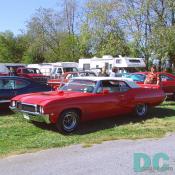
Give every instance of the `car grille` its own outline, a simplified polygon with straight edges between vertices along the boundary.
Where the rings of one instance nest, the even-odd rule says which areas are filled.
[[[18,101],[16,107],[20,110],[22,110],[28,112],[37,112],[37,109],[35,105],[28,104],[24,104],[19,102]]]

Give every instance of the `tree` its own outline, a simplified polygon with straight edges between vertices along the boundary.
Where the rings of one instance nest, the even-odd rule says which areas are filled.
[[[22,62],[22,59],[23,55],[27,48],[28,44],[27,40],[26,40],[25,36],[22,35],[14,36],[13,32],[7,31],[3,33],[0,33],[0,62],[10,62],[15,63]]]
[[[86,10],[85,17],[86,17],[82,26],[82,34],[86,36],[87,37],[82,39],[87,39],[87,41],[82,42],[87,44],[87,46],[84,45],[87,54],[87,47],[89,50],[89,54],[90,52],[94,55],[101,56],[105,54],[110,54],[114,56],[118,54],[124,55],[128,54],[126,48],[127,46],[124,34],[118,24],[116,11],[117,5],[112,2],[113,1],[105,0],[89,0],[86,5]]]

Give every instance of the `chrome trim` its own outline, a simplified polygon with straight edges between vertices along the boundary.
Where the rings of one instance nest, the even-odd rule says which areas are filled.
[[[17,112],[25,113],[35,115],[41,115],[41,114],[37,112],[33,112],[21,110],[15,107],[9,106],[10,109]]]
[[[165,95],[170,96],[174,94],[175,93],[165,93]]]
[[[10,109],[15,112],[22,113],[23,114],[24,119],[25,118],[27,117],[24,117],[26,114],[28,116],[28,120],[42,122],[46,122],[44,123],[50,124],[51,122],[49,119],[49,115],[40,114],[40,113],[26,111],[20,110],[14,107],[9,106]]]
[[[7,103],[11,101],[12,100],[0,100],[0,103]]]

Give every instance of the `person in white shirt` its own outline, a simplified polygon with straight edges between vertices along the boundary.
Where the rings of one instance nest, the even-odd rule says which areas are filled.
[[[109,76],[112,77],[116,77],[116,73],[118,72],[118,68],[117,67],[113,67],[112,70],[112,71]]]

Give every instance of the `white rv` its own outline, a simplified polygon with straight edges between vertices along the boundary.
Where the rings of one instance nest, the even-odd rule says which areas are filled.
[[[106,55],[101,58],[95,57],[86,59],[86,58],[79,59],[79,66],[78,66],[80,70],[84,70],[97,69],[105,67],[108,69],[111,69],[113,64],[113,57],[109,55]]]
[[[143,58],[138,58],[124,57],[118,56],[120,57],[114,58],[113,66],[115,67],[124,68],[132,67],[130,68],[137,68],[135,67],[140,68],[146,67],[146,65]]]
[[[93,57],[94,58],[83,59],[79,59],[79,69],[86,70],[102,69],[104,67],[110,72],[112,69],[112,67],[117,67],[121,69],[119,70],[127,70],[133,68],[145,68],[146,66],[143,58],[138,58],[122,57],[123,56],[115,57],[115,58],[109,55],[106,55],[101,58]]]

